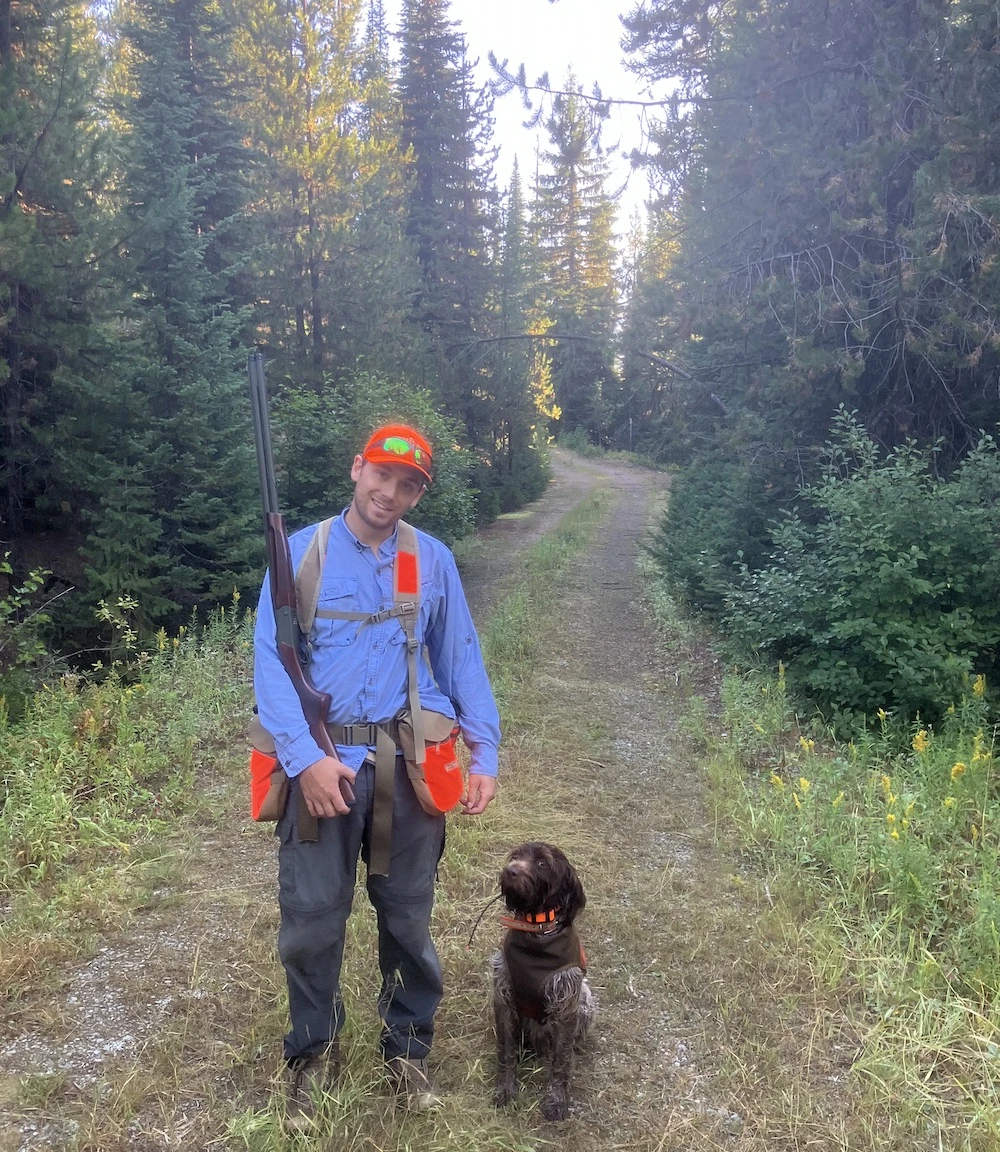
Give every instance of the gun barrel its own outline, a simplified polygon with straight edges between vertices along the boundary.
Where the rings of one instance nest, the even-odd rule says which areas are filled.
[[[263,513],[266,526],[268,516],[279,512],[271,442],[263,354],[255,351],[248,359],[248,372],[256,454],[258,466]]]
[[[248,357],[248,374],[256,453],[259,473],[272,601],[276,624],[276,642],[280,660],[299,698],[304,717],[318,746],[327,756],[336,756],[336,750],[325,727],[331,697],[316,690],[307,677],[300,661],[300,635],[296,608],[294,574],[283,516],[279,512],[271,443],[263,355],[258,351]],[[338,785],[346,804],[353,804],[355,797],[350,781],[342,777]],[[300,827],[300,838],[316,840],[315,829],[310,836]]]

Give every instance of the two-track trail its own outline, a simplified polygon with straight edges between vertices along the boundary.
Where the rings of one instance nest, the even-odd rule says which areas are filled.
[[[503,1151],[555,1148],[579,1152],[731,1149],[736,1152],[869,1147],[854,1123],[838,1005],[816,992],[762,895],[714,819],[705,775],[681,720],[693,690],[712,698],[719,672],[707,649],[672,657],[657,636],[637,561],[653,507],[664,499],[665,476],[623,463],[583,460],[556,452],[554,484],[530,509],[492,525],[463,564],[463,582],[479,624],[518,586],[522,552],[595,488],[605,489],[608,512],[588,547],[564,568],[504,753],[501,795],[473,833],[467,821],[446,855],[435,925],[447,979],[433,1061],[447,1104],[434,1118],[399,1118],[377,1086],[371,920],[359,890],[343,988],[352,1018],[347,1045],[348,1074],[327,1136],[312,1143],[324,1149]],[[283,1022],[281,973],[275,955],[273,839],[244,816],[243,749],[235,748],[206,787],[205,818],[163,850],[164,873],[127,931],[97,942],[92,955],[25,1015],[18,1035],[0,1038],[0,1116],[10,1102],[9,1120],[0,1122],[0,1152],[67,1149],[135,1150],[281,1148],[267,1103]],[[579,867],[589,901],[580,925],[601,1012],[578,1071],[570,1120],[547,1126],[538,1116],[539,1078],[530,1075],[514,1108],[498,1115],[490,1102],[493,1061],[485,961],[499,931],[488,917],[468,947],[470,925],[494,887],[497,868],[509,847],[523,839],[554,839]]]

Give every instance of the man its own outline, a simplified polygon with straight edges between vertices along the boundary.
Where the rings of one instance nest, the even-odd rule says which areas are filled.
[[[445,815],[427,813],[418,802],[401,756],[389,756],[388,801],[383,760],[376,780],[376,747],[367,726],[391,723],[408,706],[407,639],[400,618],[391,614],[398,522],[418,504],[432,478],[432,452],[427,440],[411,427],[390,424],[375,431],[352,464],[353,500],[332,523],[320,586],[317,619],[310,636],[309,676],[316,689],[331,696],[329,720],[343,738],[361,728],[367,744],[336,744],[336,757],[325,755],[310,734],[297,697],[278,657],[268,579],[264,583],[256,623],[254,680],[259,719],[274,738],[278,757],[290,779],[288,805],[275,830],[279,840],[279,953],[287,978],[291,1027],[283,1042],[289,1077],[285,1124],[290,1131],[313,1128],[317,1093],[332,1084],[340,1068],[338,1035],[345,1021],[339,978],[359,854],[366,864],[368,896],[377,913],[382,1021],[381,1047],[390,1083],[409,1107],[428,1108],[440,1103],[427,1069],[435,1013],[443,990],[441,967],[429,932],[434,880],[444,843]],[[472,756],[462,813],[480,815],[494,798],[500,721],[453,555],[439,540],[418,531],[421,592],[415,639],[430,660],[416,663],[421,707],[455,718]],[[314,525],[289,538],[293,567],[297,565],[317,529]],[[299,839],[299,825],[309,821],[303,809],[317,819],[315,842]],[[372,843],[389,864],[382,876],[372,867]],[[341,780],[350,782],[356,797],[350,806],[342,795]],[[391,835],[380,832],[391,806]]]

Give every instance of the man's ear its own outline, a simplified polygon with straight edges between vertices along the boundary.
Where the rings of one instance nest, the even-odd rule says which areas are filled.
[[[412,510],[419,502],[427,490],[427,486],[423,485],[418,493],[412,501],[409,507]]]
[[[355,455],[350,474],[351,480],[356,483],[359,480],[364,461],[362,455]]]

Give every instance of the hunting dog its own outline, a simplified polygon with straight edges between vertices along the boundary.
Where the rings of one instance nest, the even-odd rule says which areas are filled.
[[[560,848],[543,842],[527,842],[512,850],[498,880],[508,914],[500,919],[507,929],[499,951],[492,956],[493,1006],[497,1043],[498,1071],[494,1102],[499,1106],[510,1104],[517,1092],[516,1070],[520,1049],[532,1049],[544,1063],[548,1082],[540,1109],[546,1120],[562,1120],[568,1116],[570,1083],[575,1054],[595,1015],[595,1000],[585,976],[587,962],[573,922],[586,905],[585,892],[574,869]]]

